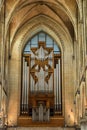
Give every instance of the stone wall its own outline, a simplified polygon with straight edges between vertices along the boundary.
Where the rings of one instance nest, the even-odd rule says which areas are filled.
[[[34,0],[33,1],[38,3],[34,3],[34,4],[39,6],[34,6],[35,8],[29,6],[33,4],[27,3],[31,1],[27,1],[25,0],[21,1],[17,0],[18,1],[7,0],[5,4],[4,2],[0,8],[0,62],[0,73],[1,77],[2,87],[0,90],[0,94],[2,94],[2,90],[4,92],[2,88],[5,88],[7,92],[8,96],[4,98],[6,99],[7,98],[7,106],[8,110],[7,112],[8,120],[8,124],[11,125],[17,125],[17,119],[19,115],[20,111],[20,101],[21,79],[21,56],[24,45],[27,43],[27,40],[40,31],[44,31],[48,33],[58,44],[61,49],[62,59],[62,89],[63,113],[65,120],[65,125],[67,125],[71,126],[79,122],[80,118],[80,116],[85,113],[80,110],[80,114],[79,111],[81,104],[80,99],[83,99],[82,98],[81,94],[79,97],[76,93],[78,89],[81,91],[81,79],[83,75],[85,75],[84,88],[85,94],[85,98],[86,100],[83,106],[83,110],[87,104],[87,70],[85,69],[87,65],[87,44],[86,46],[87,38],[87,30],[86,32],[87,24],[87,10],[86,8],[87,4],[86,0],[81,1],[77,0],[71,0],[71,2],[66,1],[68,0],[59,1],[47,0],[45,4],[45,2],[40,3]],[[3,94],[0,98],[4,97]],[[1,108],[1,101],[2,103],[1,99],[0,106]],[[81,128],[84,129],[86,128]]]

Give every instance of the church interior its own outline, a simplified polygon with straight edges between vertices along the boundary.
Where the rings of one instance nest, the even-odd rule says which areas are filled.
[[[87,130],[87,0],[0,0],[0,130],[50,130]]]

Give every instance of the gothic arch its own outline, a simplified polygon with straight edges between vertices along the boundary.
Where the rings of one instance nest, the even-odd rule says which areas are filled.
[[[14,90],[15,84],[12,82],[15,82],[15,78],[13,81],[12,77],[10,77],[14,71],[14,75],[15,77],[16,75],[20,78],[16,79],[16,84],[17,82],[16,86],[17,92],[19,96],[17,97],[18,103],[17,103],[18,105],[16,109],[12,111],[17,111],[18,116],[19,114],[20,108],[19,110],[20,102],[20,94],[19,89],[20,91],[21,77],[21,54],[25,44],[26,44],[26,43],[32,36],[41,31],[43,31],[49,34],[58,44],[61,49],[62,55],[62,73],[63,77],[62,75],[63,89],[64,87],[63,92],[64,95],[65,87],[66,85],[68,81],[67,82],[68,78],[66,81],[64,81],[66,74],[67,73],[70,73],[70,71],[68,68],[68,72],[65,71],[67,70],[64,68],[68,67],[63,65],[66,64],[68,62],[67,59],[70,59],[70,65],[71,63],[70,67],[72,64],[72,60],[73,50],[72,41],[69,36],[68,33],[65,33],[64,30],[62,30],[60,26],[59,27],[58,25],[59,29],[55,27],[53,23],[52,23],[48,25],[47,23],[49,23],[49,19],[47,22],[46,19],[44,23],[43,18],[42,16],[41,19],[37,19],[41,21],[39,22],[41,23],[37,24],[37,20],[34,20],[34,24],[32,21],[27,24],[27,26],[22,27],[16,35],[16,36],[13,43],[12,42],[11,54],[11,58],[9,64],[10,62],[10,73],[9,80],[10,78],[10,83],[13,83],[13,85],[11,85],[12,90]],[[65,100],[64,102],[64,97],[65,97],[63,94],[63,115],[64,115],[66,106],[64,106]],[[8,112],[9,117],[9,121],[11,118],[11,112]],[[16,114],[14,118],[16,122]],[[10,104],[9,102],[9,107],[11,107]],[[16,66],[15,65],[15,61],[16,63],[17,66]],[[15,66],[16,68],[16,71],[13,70],[15,70]],[[10,98],[13,96],[12,94]]]
[[[72,40],[67,30],[65,31],[66,30],[62,29],[60,25],[55,23],[48,18],[47,18],[44,16],[38,16],[32,20],[31,21],[20,28],[15,35],[14,39],[11,46],[11,52],[12,54],[14,49],[14,52],[18,48],[21,50],[24,48],[22,46],[26,43],[29,38],[33,36],[33,35],[39,31],[43,30],[44,31],[49,33],[47,34],[51,34],[49,35],[54,36],[53,39],[54,37],[55,41],[58,41],[60,47],[62,51],[63,52],[68,49],[68,51],[72,52],[73,54],[73,45]],[[17,48],[13,49],[16,46]],[[44,18],[46,18],[45,20],[44,22]],[[55,37],[56,35],[58,37]],[[21,49],[19,48],[22,47]],[[39,20],[39,24],[38,22]],[[53,31],[53,35],[52,33]],[[62,33],[62,37],[61,35]],[[59,39],[57,40],[55,39]],[[16,43],[17,41],[17,45]],[[49,23],[51,24],[48,24]],[[19,53],[19,50],[18,51]],[[20,53],[21,55],[21,52]]]
[[[76,38],[76,29],[75,31],[76,27],[75,24],[75,20],[74,20],[70,11],[68,8],[68,6],[63,6],[65,5],[60,3],[62,2],[57,1],[59,2],[53,2],[54,7],[57,8],[57,4],[59,7],[58,6],[59,10],[63,11],[66,16],[64,17],[68,17],[65,19],[69,20],[69,25],[70,23],[72,27],[71,31],[74,30],[75,35],[74,35]],[[12,7],[13,11],[12,9],[10,13],[9,11],[9,15],[8,18],[9,16],[7,23],[6,21],[7,25],[5,26],[9,26],[11,22],[13,22],[14,21],[15,23],[15,17],[17,13],[20,13],[19,10],[20,5],[19,7],[18,4],[19,6],[19,1],[18,1],[13,5],[15,5],[13,10],[13,8]],[[48,8],[53,12],[59,17],[60,17],[60,19],[64,22],[65,26],[69,29],[66,25],[67,24],[63,21],[63,17],[61,18],[57,12],[52,8],[50,8],[52,3],[51,4],[52,1],[45,2],[47,1],[45,1],[41,3],[45,4],[43,5],[47,4]],[[35,1],[31,2],[27,1],[29,2],[21,3],[20,4],[22,7],[24,3],[24,7],[26,8],[26,6],[31,6],[31,4],[37,4],[35,3],[39,4],[40,0],[39,2],[37,1],[38,2]],[[19,21],[20,24],[19,24],[18,28],[20,28],[20,25],[25,23],[22,21],[21,22]],[[23,6],[20,10],[20,12],[23,8]],[[39,16],[39,11],[38,14]],[[26,17],[25,20],[26,22]],[[42,14],[44,14],[43,12]],[[69,32],[70,34],[70,31]]]

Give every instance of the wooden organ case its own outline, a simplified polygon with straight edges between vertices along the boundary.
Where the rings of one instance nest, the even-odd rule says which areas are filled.
[[[61,72],[60,67],[61,63],[60,54],[54,54],[53,48],[51,47],[46,47],[46,43],[44,42],[39,42],[38,45],[38,47],[31,47],[31,53],[29,54],[24,54],[23,59],[23,70],[22,85],[21,104],[21,113],[18,119],[18,125],[21,126],[40,126],[38,125],[47,126],[63,126],[64,124],[64,119],[62,115],[62,99],[61,80]]]

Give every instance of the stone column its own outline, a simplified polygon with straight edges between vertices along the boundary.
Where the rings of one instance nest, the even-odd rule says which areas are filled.
[[[1,86],[1,82],[0,85],[0,112],[1,110],[1,102],[2,94],[1,89],[2,91]]]
[[[2,88],[6,87],[3,85],[5,85],[4,82],[5,81],[4,78],[4,71],[5,67],[4,63],[5,59],[4,60],[5,53],[5,49],[4,51],[5,46],[4,42],[4,38],[5,24],[5,18],[4,13],[5,9],[4,0],[1,0],[0,3],[0,110],[2,122],[2,128],[4,125],[4,112],[5,104],[4,106],[5,101],[4,103],[5,94],[5,90],[4,92]]]
[[[86,31],[86,12],[87,8],[86,10],[87,6],[86,8],[86,2],[87,0],[83,0],[83,50],[84,48],[83,55],[83,69],[85,66],[86,62],[85,58],[86,50],[86,34],[87,36]]]
[[[86,93],[85,91],[86,97],[86,106],[87,104],[87,66],[86,68],[85,77],[86,77],[85,81],[86,85]]]

